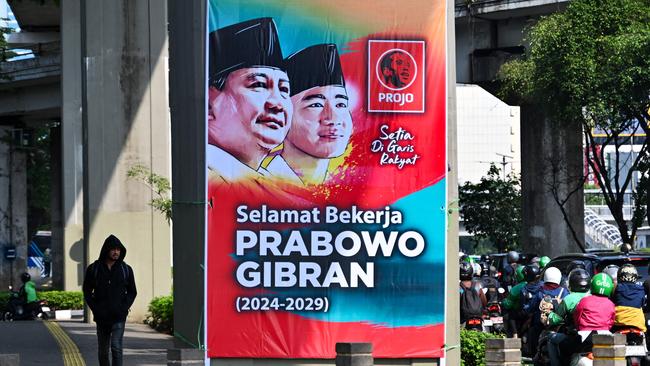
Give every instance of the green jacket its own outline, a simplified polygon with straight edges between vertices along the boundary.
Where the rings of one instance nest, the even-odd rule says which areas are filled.
[[[38,300],[38,296],[37,298],[35,283],[32,281],[28,281],[28,282],[24,284],[23,289],[26,302],[29,303],[33,302]]]
[[[581,299],[589,294],[588,292],[586,293],[575,292],[566,296],[559,305],[557,311],[549,313],[549,325],[557,325],[565,323],[565,319],[570,316]],[[568,323],[573,323],[570,319]]]
[[[505,309],[511,310],[515,310],[520,309],[520,301],[522,289],[526,286],[526,282],[522,281],[513,287],[510,291],[509,295],[503,300],[502,304]]]

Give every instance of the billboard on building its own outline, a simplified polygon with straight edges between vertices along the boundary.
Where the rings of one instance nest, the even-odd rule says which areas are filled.
[[[372,342],[375,357],[400,358],[443,357],[444,333],[446,221],[446,14],[445,1],[329,0],[208,0],[207,67],[207,190],[206,295],[207,348],[209,357],[265,358],[334,358],[336,342]]]

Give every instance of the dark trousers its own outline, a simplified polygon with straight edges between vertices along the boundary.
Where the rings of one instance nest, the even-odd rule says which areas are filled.
[[[125,325],[125,322],[120,322],[111,325],[101,324],[97,324],[98,354],[99,362],[100,366],[122,366],[123,350],[123,337]],[[112,356],[112,365],[109,361],[109,349]]]

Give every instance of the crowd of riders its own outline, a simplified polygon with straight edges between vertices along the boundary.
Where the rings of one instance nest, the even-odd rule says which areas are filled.
[[[565,276],[558,268],[549,266],[550,257],[533,257],[527,260],[512,250],[507,256],[507,262],[499,272],[488,256],[483,256],[477,261],[461,253],[460,268],[460,311],[461,327],[485,332],[487,308],[490,303],[499,302],[505,335],[522,339],[522,354],[532,358],[536,365],[569,365],[576,353],[590,350],[592,334],[607,332],[633,332],[644,335],[647,329],[644,313],[649,310],[650,279],[641,284],[636,267],[628,262],[619,267],[611,264],[592,277],[583,261],[575,260],[565,269]]]

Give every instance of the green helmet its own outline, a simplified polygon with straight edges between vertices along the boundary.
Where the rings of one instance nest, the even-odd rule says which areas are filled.
[[[475,263],[475,262],[474,258],[473,258],[468,255],[464,257],[463,261],[467,263],[471,263],[471,264]]]
[[[525,276],[523,272],[524,270],[524,266],[518,266],[515,271],[515,278],[517,283],[523,282],[525,280]]]
[[[594,276],[591,281],[591,293],[594,295],[609,297],[613,290],[614,286],[612,278],[608,274],[604,273],[599,273]]]
[[[546,266],[551,260],[548,256],[544,256],[540,258],[539,263],[540,267],[542,268],[546,267]]]

